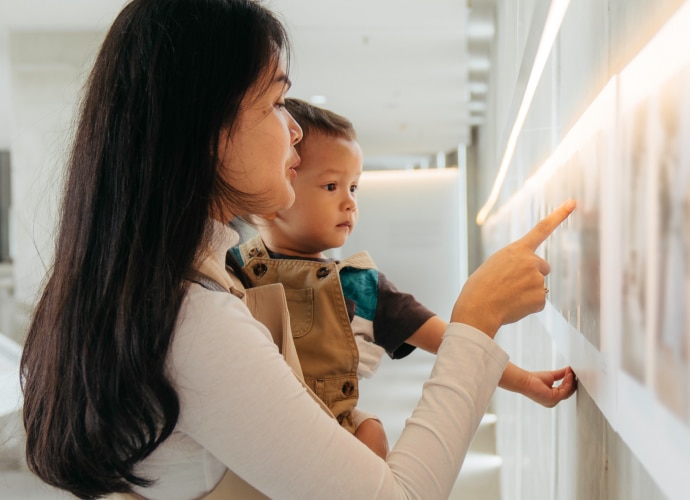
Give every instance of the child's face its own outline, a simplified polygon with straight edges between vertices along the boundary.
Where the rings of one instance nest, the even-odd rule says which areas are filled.
[[[330,137],[314,132],[302,143],[300,152],[301,160],[296,179],[292,182],[295,192],[295,202],[291,208],[278,212],[274,220],[269,225],[269,233],[265,239],[266,244],[275,252],[319,258],[324,250],[342,246],[354,228],[358,218],[356,192],[362,170],[363,157],[358,142],[346,139]]]

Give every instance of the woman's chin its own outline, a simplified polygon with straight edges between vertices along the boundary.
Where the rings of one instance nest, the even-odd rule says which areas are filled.
[[[291,184],[289,186],[285,194],[285,196],[281,197],[282,202],[280,207],[275,210],[278,211],[289,209],[294,204],[296,197],[295,192]]]

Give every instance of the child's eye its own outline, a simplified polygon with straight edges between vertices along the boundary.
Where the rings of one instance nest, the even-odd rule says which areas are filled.
[[[352,185],[350,188],[350,192],[353,193],[355,193],[357,191],[358,187],[357,185]]]
[[[323,187],[328,191],[335,191],[336,189],[336,184],[334,183],[330,183],[328,184],[327,184]]]

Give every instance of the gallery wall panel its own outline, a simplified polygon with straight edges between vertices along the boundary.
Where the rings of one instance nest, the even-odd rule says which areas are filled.
[[[689,47],[690,4],[684,5],[621,72],[614,75],[573,126],[551,156],[520,189],[490,217],[483,229],[483,239],[492,251],[517,238],[569,197],[577,200],[578,208],[538,251],[552,264],[546,284],[550,290],[545,311],[538,316],[584,387],[610,424],[670,498],[683,498],[690,489],[690,295],[690,54]]]

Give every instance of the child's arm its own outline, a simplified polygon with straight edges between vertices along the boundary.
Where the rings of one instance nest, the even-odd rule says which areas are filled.
[[[571,368],[567,367],[551,371],[529,372],[509,362],[499,382],[501,388],[522,394],[542,405],[549,408],[553,407],[561,401],[571,396],[576,391],[576,381],[575,376]],[[561,381],[559,385],[554,387],[554,382]]]
[[[561,401],[571,396],[576,391],[576,382],[574,374],[570,367],[552,371],[529,372],[509,362],[499,382],[499,387],[508,390],[519,393],[546,407],[552,407]],[[432,316],[407,339],[407,343],[432,353],[436,353],[440,345],[442,337],[448,324],[437,316]],[[562,381],[557,387],[552,386],[556,381]]]
[[[376,419],[370,418],[361,422],[356,428],[354,436],[367,446],[380,457],[385,460],[389,452],[389,447],[384,428],[381,422]]]

